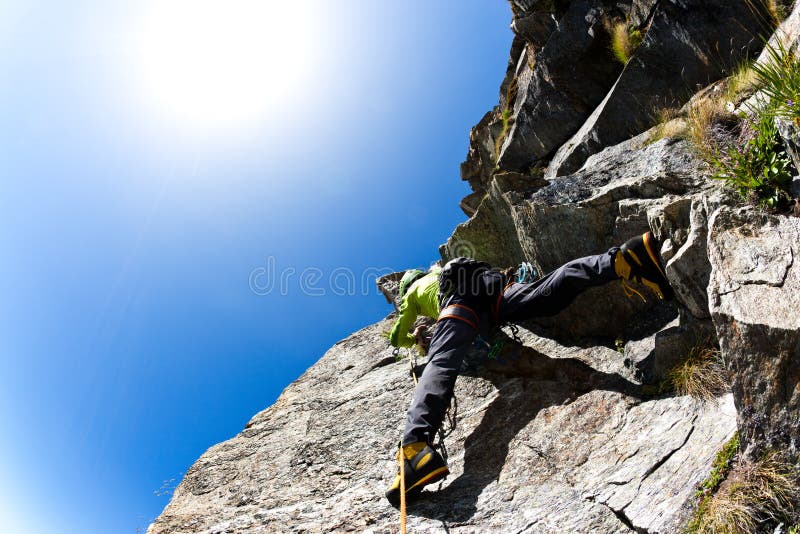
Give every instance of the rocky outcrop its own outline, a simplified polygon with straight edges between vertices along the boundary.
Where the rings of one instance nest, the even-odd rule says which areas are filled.
[[[572,138],[561,146],[548,166],[548,176],[568,174],[580,168],[589,156],[608,146],[616,144],[649,128],[660,109],[680,107],[699,89],[728,74],[732,68],[761,49],[762,37],[768,35],[774,29],[766,25],[770,15],[756,2],[721,0],[688,0],[684,1],[663,1],[656,4],[642,43],[602,102]]]
[[[512,2],[514,38],[506,77],[501,85],[499,104],[472,129],[468,156],[461,169],[462,179],[469,181],[474,192],[461,202],[465,213],[471,217],[490,188],[493,175],[499,171],[511,171],[531,177],[532,182],[546,169],[547,178],[574,173],[594,154],[649,129],[661,108],[679,107],[698,89],[728,74],[731,68],[761,50],[762,37],[772,32],[770,18],[760,2],[745,0],[630,0],[624,1],[595,0],[547,1]],[[611,53],[612,34],[619,25],[644,39],[627,64],[623,66]]]
[[[709,302],[714,323],[720,340],[723,358],[732,378],[732,387],[739,417],[740,438],[747,456],[756,458],[767,449],[786,451],[795,456],[800,451],[800,319],[800,219],[793,217],[771,216],[751,208],[722,208],[713,215],[708,239],[709,255],[712,265]]]
[[[670,270],[679,286],[688,288],[678,292],[678,298],[696,312],[697,318],[707,318],[705,289],[696,275],[695,269],[709,268],[697,256],[705,251],[694,246],[699,227],[690,235],[690,207],[694,197],[699,206],[709,202],[715,207],[721,200],[717,187],[708,181],[706,167],[693,153],[686,142],[667,139],[648,145],[646,134],[609,148],[592,157],[581,170],[571,175],[549,181],[545,187],[528,193],[505,189],[501,181],[495,180],[472,218],[457,228],[447,243],[441,249],[443,259],[467,255],[501,266],[513,265],[521,261],[529,261],[541,272],[548,272],[576,257],[603,252],[652,227],[657,230],[658,237],[669,240],[669,247],[684,247]],[[578,298],[577,303],[546,324],[552,324],[555,333],[581,337],[594,336],[618,337],[624,332],[633,317],[638,317],[654,303],[629,298],[617,283],[590,291]],[[604,302],[603,313],[597,313],[597,302]],[[688,234],[693,237],[685,247]]]
[[[473,353],[455,389],[458,405],[455,428],[446,441],[452,475],[408,508],[409,532],[470,532],[496,530],[507,532],[669,532],[684,518],[694,485],[705,476],[716,450],[735,431],[735,416],[730,395],[708,403],[685,397],[645,398],[617,351],[601,347],[570,347],[522,330],[523,347],[509,342],[497,360],[488,361],[483,353]],[[396,532],[399,518],[381,495],[395,474],[394,452],[413,387],[407,360],[397,361],[380,334],[391,326],[388,320],[369,327],[336,344],[325,356],[285,391],[274,405],[254,417],[237,437],[209,449],[190,469],[163,513],[147,532],[151,534],[246,532]]]
[[[538,17],[550,20],[559,15],[558,22],[548,26],[551,30],[538,51],[535,41],[524,49],[519,59],[514,76],[517,85],[516,98],[509,103],[513,120],[498,151],[497,165],[502,170],[524,171],[537,161],[553,153],[579,127],[605,95],[623,67],[613,61],[608,48],[609,40],[604,25],[606,19],[625,16],[615,1],[579,0],[570,2],[563,14],[550,12],[540,13]]]

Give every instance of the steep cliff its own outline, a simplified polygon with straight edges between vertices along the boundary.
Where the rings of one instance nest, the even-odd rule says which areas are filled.
[[[452,474],[409,508],[410,532],[678,532],[686,525],[696,500],[695,487],[708,476],[716,453],[739,428],[743,455],[756,459],[764,450],[777,448],[797,458],[800,387],[800,327],[798,313],[800,219],[737,207],[742,202],[725,189],[689,142],[650,128],[657,107],[683,107],[695,91],[728,75],[731,67],[754,57],[771,29],[765,4],[750,1],[638,0],[513,0],[515,38],[499,104],[470,133],[470,151],[461,172],[475,191],[461,202],[469,218],[440,249],[443,259],[466,254],[504,267],[526,259],[544,273],[577,256],[598,253],[650,228],[663,242],[662,254],[677,301],[662,304],[627,297],[618,283],[590,290],[557,317],[524,324],[517,343],[508,337],[496,359],[477,349],[470,355],[455,388],[456,404],[445,443]],[[268,409],[256,415],[237,437],[211,448],[193,465],[149,533],[398,531],[397,513],[381,495],[393,476],[395,450],[413,388],[407,359],[397,360],[382,335],[394,318],[390,316],[336,344]],[[669,371],[700,345],[718,343],[732,383],[732,392],[716,391],[701,400],[663,386]],[[642,40],[623,66],[610,51],[615,26]],[[780,34],[793,43],[800,18],[796,9]]]
[[[458,412],[456,429],[446,440],[452,474],[436,492],[409,509],[409,529],[414,532],[474,531],[592,532],[665,531],[681,517],[685,503],[707,471],[717,448],[735,431],[735,414],[729,394],[709,403],[679,396],[645,400],[618,352],[604,347],[569,347],[525,331],[525,347],[516,354],[505,354],[487,369],[479,361],[457,383]],[[337,344],[283,394],[273,406],[255,416],[240,435],[211,449],[191,468],[151,532],[275,532],[394,531],[398,526],[397,512],[381,497],[395,465],[393,455],[413,389],[407,361],[396,362],[380,333],[391,325],[387,321],[368,327]]]

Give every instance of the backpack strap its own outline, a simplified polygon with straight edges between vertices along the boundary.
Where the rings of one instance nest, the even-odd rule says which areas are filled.
[[[478,314],[471,308],[462,304],[451,304],[442,309],[437,319],[437,322],[447,319],[457,319],[467,324],[476,331],[478,330],[479,318]]]

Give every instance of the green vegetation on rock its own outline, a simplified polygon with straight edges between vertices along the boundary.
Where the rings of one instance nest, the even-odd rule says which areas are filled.
[[[762,113],[753,120],[748,119],[745,127],[752,130],[752,137],[742,146],[733,146],[727,149],[727,154],[719,157],[715,162],[717,169],[714,178],[723,180],[733,187],[743,198],[754,201],[765,207],[776,208],[787,205],[791,200],[790,187],[793,174],[792,164],[782,144],[773,115],[769,113]]]
[[[721,359],[719,350],[708,342],[697,344],[691,348],[685,358],[668,373],[667,384],[664,389],[675,391],[678,395],[687,395],[701,399],[712,399],[728,389],[728,384],[726,374]]]
[[[626,65],[636,50],[641,44],[644,37],[642,31],[630,25],[626,22],[619,22],[612,27],[611,34],[611,49],[615,59],[624,65]]]
[[[800,497],[798,486],[798,466],[788,462],[782,455],[774,451],[768,452],[757,461],[737,459],[739,448],[739,437],[737,432],[723,447],[714,459],[711,472],[706,480],[699,484],[696,494],[698,502],[695,512],[686,529],[689,534],[711,534],[715,533],[744,534],[771,531],[780,523],[789,524],[796,521]],[[795,525],[789,529],[789,533],[798,530]]]
[[[691,104],[687,111],[685,137],[690,140],[698,152],[714,169],[713,178],[725,181],[745,200],[766,208],[786,211],[792,205],[791,182],[797,171],[779,132],[778,121],[784,121],[788,127],[800,128],[800,61],[780,44],[767,46],[767,62],[740,65],[725,82]],[[761,91],[744,106],[744,111],[736,111],[740,101],[750,96],[757,89]],[[660,129],[655,130],[651,143],[660,133]]]

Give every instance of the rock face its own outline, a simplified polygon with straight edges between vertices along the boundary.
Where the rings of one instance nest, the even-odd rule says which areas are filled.
[[[554,176],[570,173],[582,166],[589,156],[608,146],[618,143],[649,128],[659,109],[682,106],[695,91],[724,76],[740,61],[762,49],[760,37],[772,31],[763,22],[769,19],[766,10],[756,9],[758,3],[725,0],[658,1],[653,11],[642,43],[602,102],[575,135],[558,150],[548,167],[548,175]]]
[[[694,238],[674,262],[673,277],[679,284],[678,299],[694,311],[699,319],[708,319],[705,288],[697,286],[696,268],[709,270],[707,260],[703,262],[696,258],[695,235],[689,233],[692,198],[699,206],[719,204],[721,194],[707,178],[706,166],[692,152],[686,142],[666,139],[647,145],[648,134],[644,134],[592,156],[583,168],[574,174],[549,181],[545,187],[527,194],[504,189],[501,180],[493,180],[490,190],[471,219],[458,227],[441,251],[444,260],[463,255],[472,256],[498,266],[513,265],[521,261],[530,261],[541,272],[548,272],[576,257],[602,252],[648,230],[651,226],[658,229],[658,237],[670,240],[670,247],[684,246],[689,234]],[[589,290],[575,304],[550,321],[556,330],[571,336],[602,336],[615,338],[623,333],[633,318],[638,319],[653,303],[627,297],[619,283]],[[597,313],[597,302],[609,303],[601,314]]]
[[[712,216],[708,244],[712,267],[709,300],[713,319],[721,344],[724,360],[732,376],[732,386],[739,417],[740,436],[747,455],[756,459],[766,447],[786,451],[795,456],[800,450],[800,318],[800,219],[770,216],[750,208],[722,208]]]
[[[410,532],[482,532],[494,529],[506,532],[671,532],[684,517],[694,484],[704,478],[717,449],[736,429],[731,395],[706,403],[686,397],[644,398],[617,351],[601,347],[568,347],[522,330],[523,346],[508,344],[497,360],[488,361],[483,353],[474,353],[456,387],[458,406],[455,429],[446,441],[452,475],[408,508]],[[407,360],[396,361],[380,334],[392,325],[388,320],[362,330],[339,343],[282,394],[273,406],[255,416],[239,436],[209,449],[190,469],[164,512],[148,530],[149,534],[196,532],[392,532],[398,529],[398,516],[381,495],[395,473],[394,453],[413,388]]]
[[[485,194],[490,190],[493,175],[499,171],[511,171],[529,177],[528,189],[536,187],[537,178],[544,170],[547,178],[578,172],[590,156],[649,129],[661,109],[682,106],[696,90],[728,74],[730,69],[761,51],[762,37],[771,34],[770,17],[760,2],[748,0],[543,0],[511,2],[514,16],[512,27],[516,34],[506,75],[500,89],[500,103],[471,130],[468,156],[461,168],[462,179],[469,181],[474,192],[461,202],[465,213],[472,217]],[[625,66],[612,55],[612,35],[620,26],[630,34],[642,35],[643,41]]]
[[[646,112],[655,100],[680,104],[698,84],[721,77],[729,66],[756,52],[763,15],[750,0],[511,0],[515,37],[499,103],[471,132],[469,154],[460,171],[474,191],[460,203],[469,217],[440,249],[442,259],[468,255],[504,267],[528,260],[543,274],[576,257],[603,252],[648,229],[661,241],[666,273],[677,297],[672,304],[629,298],[618,283],[592,289],[555,317],[536,319],[521,329],[518,342],[507,337],[496,360],[477,350],[468,357],[455,389],[458,402],[445,443],[452,475],[408,508],[410,532],[671,533],[683,531],[697,484],[707,476],[715,453],[738,427],[745,456],[755,459],[768,448],[800,455],[800,220],[732,206],[738,201],[716,181],[685,140],[655,138]],[[209,449],[189,470],[169,504],[147,533],[312,532],[397,532],[398,516],[381,495],[396,473],[394,455],[413,389],[408,360],[397,360],[382,335],[392,325],[392,316],[337,343],[270,407],[255,416],[237,437]],[[705,340],[717,340],[732,381],[732,393],[707,402],[653,391],[674,365]],[[644,42],[625,67],[610,58],[610,29],[621,23],[644,33]],[[792,47],[800,33],[800,12],[796,6],[782,33]],[[378,280],[386,300],[394,301],[401,272]]]

